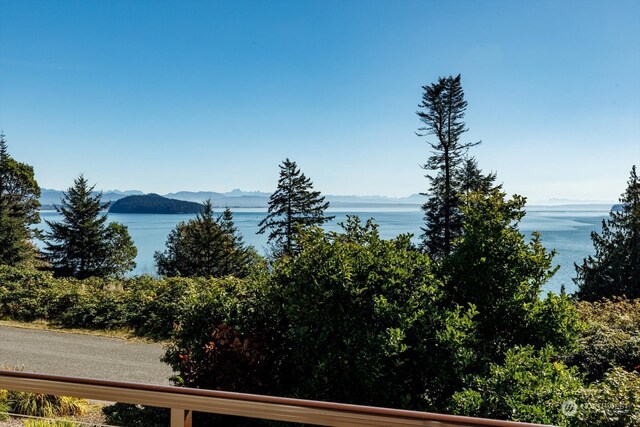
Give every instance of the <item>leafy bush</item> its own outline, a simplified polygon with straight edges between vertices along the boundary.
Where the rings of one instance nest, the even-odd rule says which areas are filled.
[[[148,276],[141,276],[126,282],[128,293],[125,311],[129,314],[127,325],[141,335],[159,338],[167,338],[172,332],[175,326],[180,322],[179,318],[193,302],[198,300],[200,295],[208,293],[211,288],[216,288],[226,283],[226,279],[184,278],[155,279]]]
[[[542,286],[556,272],[552,265],[553,252],[547,252],[543,245],[539,234],[535,233],[529,242],[519,231],[518,224],[524,215],[525,198],[516,195],[507,200],[504,193],[495,188],[490,194],[474,193],[468,195],[462,208],[465,218],[463,234],[455,243],[453,253],[444,259],[441,272],[446,284],[445,291],[452,302],[460,305],[473,304],[479,312],[474,319],[477,332],[478,372],[486,371],[486,361],[502,364],[506,350],[516,346],[534,345],[537,349],[549,344],[557,348],[570,348],[577,338],[580,328],[576,313],[568,297],[551,295],[541,300]]]
[[[262,351],[265,345],[257,346],[253,341],[253,337],[258,336],[258,329],[269,330],[269,323],[260,319],[264,319],[263,313],[267,312],[265,302],[265,286],[257,282],[229,278],[225,280],[216,280],[217,286],[210,286],[198,293],[184,295],[185,303],[177,319],[177,325],[175,329],[164,360],[180,373],[178,383],[192,387],[241,391],[255,393],[272,391],[277,389],[276,375],[264,364],[251,363],[250,358],[257,357],[256,352]],[[265,385],[260,387],[261,380],[265,375],[269,378],[261,382]]]
[[[160,339],[168,338],[178,320],[179,315],[186,309],[184,304],[189,304],[198,299],[198,295],[208,292],[209,288],[218,286],[226,279],[184,278],[158,279],[146,275],[123,280],[92,278],[84,280],[54,278],[50,273],[16,269],[8,266],[0,266],[0,317],[23,321],[31,321],[41,319],[63,327],[97,329],[122,329],[131,330],[140,335]]]
[[[473,309],[441,310],[442,285],[432,275],[428,256],[412,249],[408,236],[388,241],[381,240],[373,223],[362,226],[356,218],[350,218],[342,234],[324,235],[319,228],[303,232],[298,243],[299,253],[276,262],[269,283],[229,280],[198,295],[185,304],[165,358],[179,373],[177,380],[187,386],[389,406],[432,408],[459,384],[462,370],[474,357],[466,348],[467,341],[473,339],[470,333]]]
[[[106,418],[106,422],[111,425],[115,425],[125,427],[137,427],[141,426],[148,427],[168,427],[170,423],[170,410],[165,408],[160,408],[147,406],[119,403],[103,407],[103,412]]]
[[[215,286],[209,286],[196,293],[184,295],[184,304],[178,316],[175,328],[164,359],[179,374],[173,379],[177,384],[190,387],[242,392],[281,395],[285,393],[281,386],[281,363],[285,358],[286,347],[282,342],[282,335],[278,330],[278,312],[270,302],[268,288],[262,280],[214,279]],[[194,414],[194,425],[256,425],[256,419],[250,422],[238,417],[227,417],[204,414]]]
[[[44,279],[53,279],[51,275],[31,270],[20,269],[7,266],[0,266],[0,316],[19,320],[32,321],[41,318],[47,318],[45,299],[52,293],[52,280],[48,281]]]
[[[538,350],[528,346],[508,350],[504,365],[491,364],[489,376],[476,378],[471,386],[453,395],[451,410],[455,413],[472,416],[557,425],[566,425],[571,420],[562,411],[562,404],[566,401],[577,399],[583,386],[580,376],[575,368],[570,368],[557,360],[554,350],[550,347]]]
[[[289,392],[303,398],[418,409],[432,409],[458,386],[463,370],[475,357],[468,349],[472,336],[473,309],[443,309],[443,285],[433,274],[429,257],[413,248],[407,234],[391,240],[381,240],[376,226],[371,220],[363,225],[357,217],[349,217],[343,232],[326,235],[318,228],[303,232],[298,242],[299,252],[276,263],[270,288],[275,293],[274,299],[281,302],[280,316],[286,320],[284,332],[287,342],[286,369]]]
[[[590,381],[602,379],[607,371],[614,367],[621,367],[628,371],[640,369],[640,300],[630,300],[622,298],[618,298],[611,300],[604,300],[597,302],[578,302],[576,306],[580,316],[587,326],[580,338],[577,350],[569,354],[565,359],[567,363],[578,366],[586,375]]]
[[[603,379],[592,384],[580,392],[577,398],[578,408],[575,418],[571,419],[571,425],[582,427],[600,426],[605,427],[640,427],[640,375],[634,372],[628,372],[620,368],[614,368],[605,375]]]

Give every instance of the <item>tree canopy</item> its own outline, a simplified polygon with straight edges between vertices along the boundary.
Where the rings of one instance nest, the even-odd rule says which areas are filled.
[[[577,316],[567,296],[548,295],[541,300],[542,287],[556,271],[552,266],[553,252],[547,252],[537,232],[528,242],[518,229],[519,223],[524,215],[525,198],[515,195],[510,201],[502,191],[495,189],[486,195],[480,192],[471,193],[462,207],[465,220],[462,236],[457,239],[452,253],[443,260],[441,273],[445,280],[445,291],[453,304],[463,306],[471,303],[479,312],[474,319],[477,331],[479,359],[500,361],[508,349],[516,345],[534,345],[539,347],[548,344],[561,348],[571,345],[577,336]]]
[[[37,252],[31,240],[37,233],[30,227],[40,222],[39,212],[40,202],[39,204],[40,189],[34,175],[33,168],[27,164],[16,161],[9,155],[5,135],[0,133],[0,264],[15,265],[21,265],[35,260]]]
[[[115,222],[107,223],[107,216],[103,212],[109,205],[101,202],[102,193],[93,193],[94,186],[89,186],[87,179],[81,174],[64,195],[61,206],[56,206],[56,210],[63,216],[62,222],[46,221],[50,229],[45,235],[45,247],[44,254],[56,276],[73,277],[82,279],[90,277],[118,277],[135,268],[135,259],[137,252],[126,226]]]
[[[471,320],[475,313],[472,308],[444,308],[442,284],[433,273],[429,256],[414,250],[407,234],[391,240],[380,240],[377,227],[371,220],[362,225],[357,217],[349,217],[342,233],[325,234],[320,228],[312,227],[301,234],[299,244],[299,253],[292,257],[285,257],[275,264],[272,288],[285,302],[283,312],[288,327],[286,333],[289,344],[288,361],[296,395],[300,397],[396,407],[431,409],[458,384],[461,372],[474,356],[466,349],[473,337]]]
[[[303,229],[312,226],[319,226],[334,218],[323,214],[329,205],[319,191],[313,191],[313,182],[302,173],[295,163],[286,158],[280,166],[280,174],[276,191],[270,196],[268,214],[259,224],[260,229],[257,233],[262,234],[269,229],[268,241],[274,245],[274,251],[276,255],[294,253],[296,249],[296,238]]]
[[[232,212],[227,208],[222,215],[215,217],[211,201],[207,200],[202,208],[202,212],[193,219],[186,222],[181,222],[168,235],[165,252],[156,252],[154,256],[158,273],[170,277],[176,276],[191,277],[222,277],[227,276],[244,277],[248,275],[260,258],[253,247],[246,247],[241,236],[234,225]]]
[[[436,171],[435,175],[427,174],[430,186],[429,190],[423,194],[430,198],[422,207],[425,214],[425,226],[422,230],[422,245],[433,258],[438,259],[451,253],[453,241],[462,233],[463,215],[459,207],[460,193],[491,187],[496,174],[482,175],[475,159],[465,159],[468,149],[480,143],[461,142],[461,137],[468,130],[463,120],[467,105],[461,83],[461,75],[439,78],[437,83],[423,86],[424,91],[417,115],[424,124],[419,130],[418,136],[435,135],[436,141],[428,143],[432,150],[432,154],[422,168],[429,171]]]
[[[172,199],[151,193],[143,195],[131,195],[115,201],[110,206],[109,213],[141,213],[164,214],[192,214],[201,212],[202,208],[202,204],[198,203],[180,200]]]
[[[584,259],[582,265],[576,265],[577,276],[574,280],[579,288],[576,294],[579,299],[588,300],[594,300],[624,295],[630,298],[640,298],[640,182],[636,170],[636,166],[632,166],[627,188],[620,198],[621,208],[616,211],[612,210],[608,219],[602,221],[602,233],[591,232],[595,254]]]

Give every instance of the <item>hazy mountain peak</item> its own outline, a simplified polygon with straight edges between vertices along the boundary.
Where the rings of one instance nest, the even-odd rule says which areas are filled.
[[[215,207],[267,208],[271,193],[258,191],[244,191],[238,187],[228,192],[198,191],[181,191],[160,195],[167,198],[178,200],[200,203],[210,199]],[[406,206],[416,206],[424,203],[425,197],[416,193],[406,197],[390,197],[378,195],[326,195],[326,200],[330,202],[333,207],[370,206],[368,207],[401,205]],[[128,196],[138,196],[146,194],[138,190],[129,190],[123,191],[115,189],[103,191],[103,202],[115,201]],[[42,205],[47,206],[59,204],[64,192],[59,190],[47,189],[43,188],[40,200]],[[148,195],[156,195],[154,192]]]

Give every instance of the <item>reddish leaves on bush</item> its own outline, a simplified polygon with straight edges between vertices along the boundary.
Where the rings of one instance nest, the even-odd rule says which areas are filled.
[[[267,347],[268,338],[264,335],[254,334],[243,334],[228,325],[222,324],[213,329],[210,335],[210,340],[197,352],[202,354],[195,358],[190,354],[178,354],[181,375],[187,387],[254,393],[267,392],[273,389],[274,382],[278,382]]]

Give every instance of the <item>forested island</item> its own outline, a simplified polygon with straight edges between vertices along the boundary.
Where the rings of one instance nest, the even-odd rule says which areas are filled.
[[[109,208],[109,212],[114,213],[161,214],[193,214],[200,213],[203,208],[203,204],[167,198],[157,194],[151,193],[152,194],[127,196],[112,203]]]

